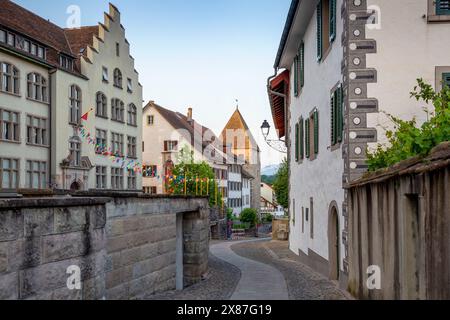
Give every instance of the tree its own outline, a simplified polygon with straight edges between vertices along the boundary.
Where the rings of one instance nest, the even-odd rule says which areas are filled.
[[[288,209],[289,203],[289,170],[287,160],[286,158],[282,163],[277,173],[273,186],[274,191],[277,199],[277,203],[283,207]]]
[[[196,163],[194,160],[194,155],[189,146],[185,146],[180,151],[177,157],[177,165],[175,165],[172,171],[172,175],[167,179],[166,187],[170,194],[177,195],[184,195],[209,196],[209,201],[211,206],[223,206],[223,199],[215,177],[213,169],[204,161]]]
[[[256,210],[255,209],[247,208],[242,211],[239,217],[240,221],[245,223],[249,223],[250,225],[250,227],[255,227],[258,222],[258,215]]]

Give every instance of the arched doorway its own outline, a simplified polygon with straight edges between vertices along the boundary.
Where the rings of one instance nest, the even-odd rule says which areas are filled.
[[[340,268],[340,255],[339,240],[340,236],[339,221],[338,207],[336,203],[332,203],[330,207],[329,213],[328,230],[329,254],[329,276],[331,280],[339,280]]]
[[[80,184],[76,181],[75,181],[71,184],[70,189],[70,191],[74,192],[75,191],[80,191],[81,189],[81,188]]]

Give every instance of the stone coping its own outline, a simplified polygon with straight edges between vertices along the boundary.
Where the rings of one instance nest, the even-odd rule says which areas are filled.
[[[128,198],[151,199],[184,199],[188,200],[193,199],[209,199],[209,196],[176,195],[154,195],[146,194],[139,192],[126,192],[118,191],[107,190],[103,191],[95,191],[77,192],[70,195],[76,197],[99,197],[122,198]]]
[[[0,211],[10,210],[12,209],[33,208],[56,207],[65,207],[86,206],[90,206],[103,205],[111,201],[113,199],[106,197],[99,198],[85,197],[83,198],[79,197],[75,198],[71,197],[56,197],[52,198],[31,198],[9,199],[0,199]]]
[[[392,178],[406,175],[423,173],[441,169],[442,168],[450,166],[450,142],[443,142],[432,150],[429,156],[425,157],[415,157],[401,162],[389,168],[379,170],[375,172],[367,174],[362,178],[353,182],[346,186],[347,190],[354,187],[359,187],[374,183],[379,183],[384,182]]]

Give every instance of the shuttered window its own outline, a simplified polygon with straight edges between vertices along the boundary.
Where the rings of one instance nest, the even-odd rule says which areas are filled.
[[[329,13],[330,20],[330,24],[329,28],[330,34],[330,42],[332,42],[335,40],[336,36],[336,27],[337,29],[336,23],[337,7],[337,3],[336,5],[337,0],[330,0],[330,15]]]
[[[305,148],[306,158],[309,159],[310,157],[310,122],[308,119],[305,123]]]
[[[343,127],[344,123],[343,114],[343,100],[342,87],[340,86],[331,94],[331,100],[330,104],[331,108],[331,140],[332,146],[342,142],[343,138]]]
[[[320,61],[321,61],[322,57],[322,49],[323,45],[322,36],[322,1],[319,1],[319,3],[317,6],[317,31],[316,29],[317,35],[316,34],[317,40],[317,60]]]
[[[298,55],[297,55],[294,60],[294,93],[296,97],[299,95],[299,59]]]
[[[302,89],[304,87],[305,79],[305,53],[304,42],[302,42],[300,46],[299,53],[299,57],[300,77],[300,85]]]
[[[448,87],[450,88],[450,73],[444,73],[443,76],[443,87],[447,86]]]
[[[450,0],[436,0],[436,14],[439,15],[450,15]]]
[[[313,114],[313,121],[314,131],[313,129],[314,137],[314,153],[317,155],[319,152],[319,117],[318,110],[315,110]]]
[[[299,123],[297,123],[295,127],[295,159],[297,163],[299,160],[299,146],[300,148],[299,141]]]
[[[300,159],[303,160],[305,156],[304,153],[304,120],[302,117],[300,120],[299,131],[301,132],[299,133],[300,149]]]

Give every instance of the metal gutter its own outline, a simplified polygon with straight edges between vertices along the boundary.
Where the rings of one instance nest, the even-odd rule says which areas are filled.
[[[274,66],[274,67],[276,71],[279,67],[279,66],[283,52],[289,36],[290,31],[292,27],[297,9],[302,0],[292,0],[287,19],[282,36],[277,55]]]

